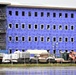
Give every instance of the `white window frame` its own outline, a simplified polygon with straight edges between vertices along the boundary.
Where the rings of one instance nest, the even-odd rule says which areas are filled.
[[[28,36],[28,42],[31,42],[32,41],[32,37],[30,36]],[[29,37],[31,37],[31,41],[29,41]]]
[[[40,29],[43,30],[44,30],[44,24],[40,24]],[[41,25],[43,25],[43,29],[41,29]]]
[[[44,42],[44,37],[45,36],[40,36],[40,41],[43,42]],[[43,41],[41,41],[41,38],[43,37]]]
[[[48,42],[50,42],[50,38],[48,35],[46,38],[47,43]],[[49,41],[47,41],[47,38],[49,37]]]
[[[12,28],[12,23],[9,23],[8,26],[9,29],[13,29]],[[10,28],[9,24],[11,24],[11,28]]]
[[[50,24],[48,24],[47,23],[46,27],[47,30],[49,30],[51,29],[49,28],[47,29],[47,27],[49,25],[50,27]]]
[[[21,23],[21,29],[25,29],[25,23]],[[24,28],[22,28],[22,24],[24,24]]]
[[[37,30],[38,29],[38,25],[36,24],[34,24],[34,29]],[[37,29],[35,29],[35,25],[37,25]]]

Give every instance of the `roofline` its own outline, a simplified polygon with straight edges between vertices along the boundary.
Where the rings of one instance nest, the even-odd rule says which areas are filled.
[[[14,5],[11,4],[7,6],[10,7],[17,7],[22,8],[20,7],[27,8],[40,8],[53,9],[58,9],[71,10],[76,10],[76,8],[68,7],[58,7],[54,6],[56,7],[52,6],[40,6],[42,5],[38,6],[34,6],[30,5],[32,6],[28,5]]]
[[[11,5],[11,3],[4,2],[0,2],[0,5]]]

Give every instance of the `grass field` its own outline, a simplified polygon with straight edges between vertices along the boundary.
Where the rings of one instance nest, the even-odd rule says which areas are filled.
[[[72,63],[68,64],[69,63],[65,64],[61,64],[58,63],[54,64],[0,64],[1,69],[3,67],[8,67],[6,68],[11,67],[63,67],[72,66],[76,66],[76,64],[70,64]]]

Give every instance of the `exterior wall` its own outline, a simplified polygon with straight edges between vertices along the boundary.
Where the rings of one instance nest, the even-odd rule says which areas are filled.
[[[48,8],[50,9],[32,8],[24,8],[12,7],[8,7],[7,10],[7,31],[6,42],[7,44],[6,49],[9,50],[11,49],[12,51],[13,52],[18,49],[18,50],[22,51],[24,48],[24,50],[31,49],[43,49],[50,50],[50,52],[53,52],[53,50],[56,50],[57,53],[59,53],[59,50],[65,51],[66,50],[71,51],[69,50],[73,50],[76,51],[76,25],[75,27],[76,23],[76,17],[75,19],[76,14],[76,11],[74,10],[70,10],[52,9]],[[44,37],[44,41],[42,41],[44,42],[40,41],[40,37],[42,36]],[[28,40],[29,35],[32,39],[32,40],[30,43]],[[38,37],[38,41],[34,41],[34,38],[35,36]],[[21,26],[23,22],[25,24],[25,28],[22,28]],[[28,28],[28,24],[31,24],[32,28],[30,29]],[[20,39],[23,37],[25,37],[25,41],[24,42]],[[44,27],[42,30],[40,27],[41,24],[45,26]],[[26,12],[25,13],[25,16],[22,16],[22,11]],[[71,13],[75,14],[74,15],[74,18],[71,18]],[[36,23],[38,28],[36,29],[35,30],[34,26]],[[15,11],[18,11],[18,16],[15,15]],[[66,17],[65,19],[65,13],[69,14],[68,15],[67,19]],[[12,38],[12,40],[10,41],[8,40],[9,38],[10,35]],[[15,41],[15,37],[18,36],[18,41]],[[46,39],[47,39],[48,36],[50,39],[50,40],[48,43]],[[12,11],[12,15],[10,17],[9,12],[10,11]],[[31,12],[31,16],[28,16],[28,12]],[[51,13],[49,14],[51,15],[47,17],[47,12]],[[53,17],[53,13],[56,13],[56,17]],[[12,24],[12,28],[9,28],[9,24]],[[47,29],[47,25],[50,25],[50,29]],[[56,41],[54,43],[53,38],[56,37]],[[65,38],[68,38],[68,41],[66,42],[65,43]],[[37,12],[37,17],[35,16],[34,15],[35,12]],[[66,31],[65,27],[67,24],[68,28]],[[62,13],[62,16],[59,17],[59,13]],[[44,13],[42,17],[41,16],[41,12],[43,12]],[[62,39],[62,41],[59,41],[60,36]],[[74,38],[74,40],[72,43],[71,38]],[[16,23],[18,24],[18,28],[16,28]],[[56,29],[53,28],[54,24],[56,27]],[[72,31],[71,26],[73,26],[74,27]],[[59,29],[60,24],[62,27]]]

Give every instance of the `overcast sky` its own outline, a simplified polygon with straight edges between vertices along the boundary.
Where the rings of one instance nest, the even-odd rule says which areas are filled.
[[[8,2],[14,4],[18,4],[31,5],[39,5],[48,6],[52,6],[65,7],[72,7],[76,8],[76,0],[0,0],[0,2]]]

